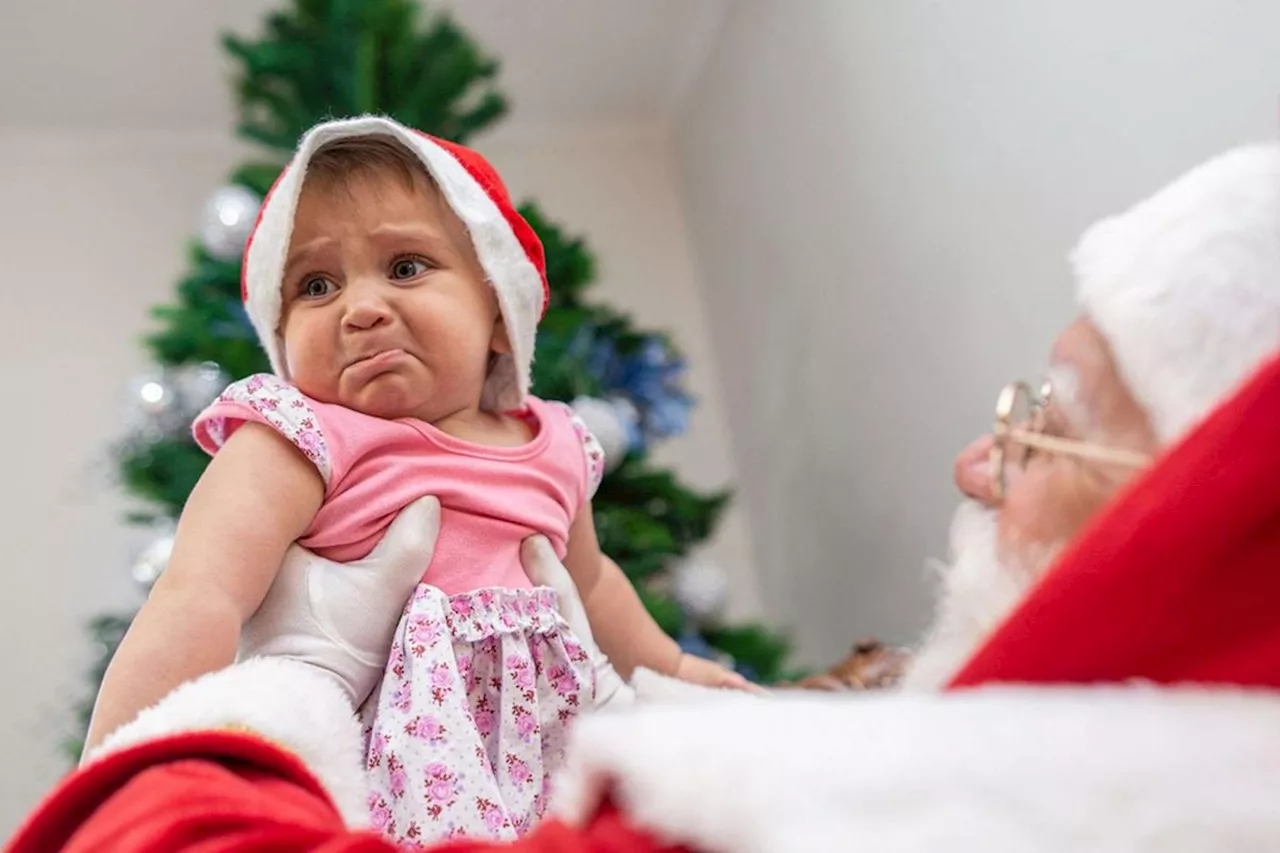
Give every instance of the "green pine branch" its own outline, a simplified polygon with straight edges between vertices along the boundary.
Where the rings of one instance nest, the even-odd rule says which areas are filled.
[[[240,67],[235,83],[240,107],[238,135],[287,156],[306,129],[326,118],[376,113],[388,115],[406,124],[460,143],[502,118],[508,107],[496,84],[500,64],[482,53],[471,37],[447,16],[436,12],[428,18],[419,0],[295,0],[289,8],[267,16],[263,34],[255,40],[226,33],[222,45]]]

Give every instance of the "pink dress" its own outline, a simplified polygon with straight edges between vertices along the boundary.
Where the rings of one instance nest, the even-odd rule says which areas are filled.
[[[510,839],[527,831],[544,812],[550,777],[562,761],[567,726],[593,699],[595,685],[589,659],[558,612],[554,591],[531,586],[520,560],[520,543],[533,533],[545,534],[563,559],[572,522],[601,481],[604,459],[599,445],[568,406],[532,399],[523,413],[537,436],[519,447],[482,446],[458,439],[416,419],[385,420],[311,399],[273,375],[257,375],[233,384],[196,421],[193,432],[200,445],[212,454],[246,420],[269,425],[290,440],[317,466],[325,485],[324,503],[299,544],[328,558],[345,562],[368,554],[401,509],[422,495],[436,495],[441,503],[441,527],[434,555],[400,620],[383,680],[360,712],[366,727],[371,813],[375,826],[398,841],[424,843],[451,837]]]

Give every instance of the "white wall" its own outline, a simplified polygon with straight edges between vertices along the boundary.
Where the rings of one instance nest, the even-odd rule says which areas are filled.
[[[689,215],[756,548],[761,595],[771,616],[794,625],[809,660],[828,663],[863,633],[907,641],[923,623],[929,602],[924,559],[944,551],[947,521],[957,499],[950,484],[952,454],[987,425],[999,385],[1041,368],[1053,335],[1075,310],[1065,255],[1086,223],[1137,200],[1188,166],[1236,142],[1276,135],[1280,5],[1270,0],[1077,0],[1073,2],[868,0],[739,0],[686,112],[680,143]]]
[[[19,817],[67,766],[58,741],[74,728],[69,704],[81,697],[86,681],[82,670],[93,660],[84,623],[93,614],[131,604],[135,593],[127,571],[140,535],[118,523],[126,505],[113,490],[110,445],[123,422],[125,381],[146,364],[138,339],[147,327],[147,307],[168,297],[183,266],[186,241],[203,197],[226,174],[231,147],[188,139],[98,138],[91,148],[81,138],[22,132],[0,133],[0,258],[4,259],[6,322],[0,380],[6,390],[0,427],[7,487],[0,492],[0,538],[7,550],[0,586],[0,674],[6,700],[0,706],[0,833],[7,834]]]
[[[202,202],[238,161],[241,150],[225,139],[198,134],[81,137],[0,129],[0,256],[3,260],[8,315],[0,377],[6,392],[0,430],[8,487],[0,491],[0,537],[8,551],[0,581],[0,677],[6,699],[0,706],[0,837],[7,837],[22,815],[67,767],[58,746],[73,724],[69,704],[81,695],[91,652],[83,625],[92,615],[138,602],[128,566],[146,537],[119,523],[126,503],[110,484],[114,469],[109,443],[122,426],[127,381],[149,364],[138,340],[149,327],[148,308],[171,299]],[[588,238],[604,274],[598,295],[632,311],[643,325],[672,330],[691,356],[690,386],[703,400],[688,435],[661,448],[659,460],[676,465],[691,483],[709,489],[731,478],[723,408],[719,403],[668,146],[660,135],[644,127],[603,132],[494,138],[486,147],[518,196],[535,195],[547,213]],[[736,572],[739,607],[753,604],[749,555],[740,513],[727,521],[714,552]]]
[[[590,296],[631,314],[640,327],[669,332],[690,363],[686,386],[697,401],[688,434],[656,446],[654,463],[672,468],[684,483],[704,491],[737,486],[732,462],[731,433],[693,260],[670,133],[658,125],[622,125],[573,128],[567,133],[543,129],[497,135],[477,143],[501,171],[515,197],[538,199],[543,211],[572,234],[584,236],[588,246],[597,256],[598,281]],[[727,571],[730,585],[729,617],[755,616],[759,602],[744,505],[739,500],[731,505],[707,554]]]

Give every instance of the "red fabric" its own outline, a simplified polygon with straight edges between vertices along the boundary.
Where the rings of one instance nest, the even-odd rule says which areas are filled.
[[[242,259],[247,259],[251,245],[258,231],[269,202],[276,191],[288,170],[287,165],[276,177],[261,203],[243,249]],[[242,262],[240,274],[240,289],[242,302],[248,303],[248,294],[247,263]]]
[[[395,844],[373,833],[347,830],[327,797],[297,758],[256,737],[232,732],[202,732],[152,741],[110,756],[70,776],[51,793],[5,848],[8,853],[100,853],[242,853],[249,850],[291,853],[393,853]],[[444,853],[677,853],[683,849],[662,845],[630,826],[620,812],[608,805],[581,831],[550,820],[518,843],[452,842],[431,849]]]
[[[266,818],[284,823],[291,831],[331,832],[343,826],[325,792],[298,759],[259,738],[235,732],[213,731],[184,734],[142,744],[110,755],[72,774],[54,789],[18,831],[6,849],[18,853],[29,851],[148,850],[181,849],[194,838],[241,834],[235,827],[250,827]]]
[[[1094,521],[1016,611],[954,679],[951,686],[961,688],[996,682],[1045,683],[1121,682],[1137,678],[1162,683],[1195,682],[1280,688],[1280,359],[1266,365],[1242,391],[1206,421]]]
[[[455,842],[431,848],[434,853],[553,853],[690,853],[689,848],[665,845],[631,826],[623,814],[614,806],[606,805],[584,829],[576,829],[554,820],[545,821],[526,837],[513,844],[497,844],[490,842]]]
[[[422,133],[422,135],[450,153],[479,184],[495,203],[504,218],[510,225],[519,243],[539,274],[543,284],[543,305],[540,314],[544,314],[549,303],[550,293],[547,277],[544,248],[536,233],[512,203],[509,193],[499,174],[482,155],[459,144]]]

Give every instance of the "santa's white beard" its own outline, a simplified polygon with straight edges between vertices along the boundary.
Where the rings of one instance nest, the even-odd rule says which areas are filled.
[[[1010,565],[998,556],[996,513],[975,502],[966,502],[957,509],[950,532],[950,562],[938,566],[941,582],[934,620],[902,680],[902,689],[913,691],[936,691],[943,687],[1018,603],[1042,566],[1047,564],[1053,554],[1048,550],[1037,558],[1034,566]]]

